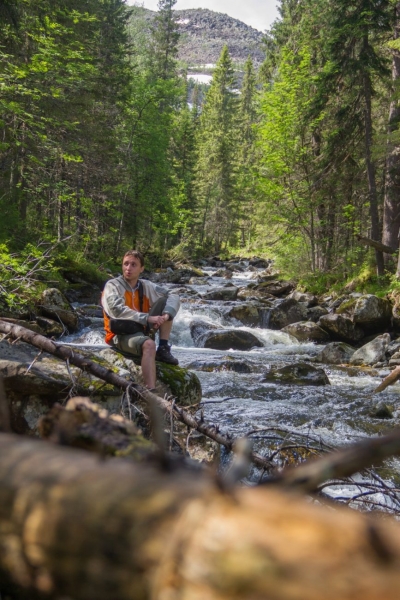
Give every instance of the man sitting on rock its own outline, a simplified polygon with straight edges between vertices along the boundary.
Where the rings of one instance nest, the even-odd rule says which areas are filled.
[[[139,251],[131,250],[124,255],[122,265],[122,276],[110,280],[106,283],[101,301],[104,313],[104,324],[106,332],[106,343],[125,353],[141,357],[142,373],[145,385],[148,389],[154,389],[156,384],[156,373],[155,360],[178,366],[178,360],[171,354],[169,340],[173,319],[179,310],[180,302],[178,295],[170,294],[168,290],[147,280],[138,280],[144,269],[144,257]],[[151,330],[159,332],[159,344],[157,350],[155,343],[150,335]]]

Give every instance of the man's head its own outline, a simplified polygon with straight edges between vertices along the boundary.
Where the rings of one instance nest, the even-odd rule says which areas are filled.
[[[136,250],[128,250],[124,255],[122,263],[123,261],[124,263],[125,258],[129,256],[133,257],[139,260],[142,267],[144,266],[144,257],[142,253]]]
[[[126,252],[123,258],[122,264],[122,268],[123,276],[128,283],[133,286],[136,285],[138,279],[140,275],[144,269],[144,257],[140,252],[133,250]]]

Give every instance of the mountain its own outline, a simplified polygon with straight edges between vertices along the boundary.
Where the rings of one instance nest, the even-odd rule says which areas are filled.
[[[232,59],[239,70],[249,56],[251,56],[255,65],[260,65],[265,57],[262,45],[263,33],[230,16],[207,9],[174,10],[179,26],[180,34],[178,59],[189,66],[204,71],[206,67],[210,67],[216,63],[225,44],[227,45]],[[149,28],[156,13],[145,8],[135,6],[133,10],[131,19],[141,19]]]
[[[234,63],[243,64],[250,54],[255,64],[259,64],[263,61],[265,56],[262,47],[263,33],[247,25],[241,21],[224,14],[205,9],[189,9],[175,11],[179,25],[180,32],[179,51],[179,59],[185,62],[190,66],[216,64],[225,43],[228,47],[230,55]]]

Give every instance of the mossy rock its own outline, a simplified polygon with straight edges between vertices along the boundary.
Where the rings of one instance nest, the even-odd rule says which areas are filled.
[[[202,391],[200,382],[196,374],[181,367],[159,362],[156,362],[156,367],[157,379],[169,387],[173,396],[176,397],[178,403],[182,406],[188,406],[199,403],[202,397]]]

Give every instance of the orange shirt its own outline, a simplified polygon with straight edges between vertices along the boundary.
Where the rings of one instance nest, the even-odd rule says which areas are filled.
[[[142,311],[140,311],[140,307],[139,292],[136,288],[135,292],[125,291],[124,297],[126,306],[136,311],[141,312],[148,313],[150,309],[149,299],[143,294]],[[115,334],[111,332],[110,325],[110,318],[104,311],[104,327],[106,332],[105,343],[110,344]]]

